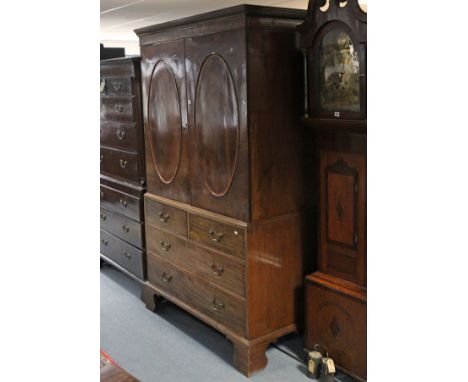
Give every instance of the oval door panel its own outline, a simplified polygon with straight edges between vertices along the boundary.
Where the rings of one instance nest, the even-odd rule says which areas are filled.
[[[237,160],[238,150],[239,123],[237,101],[234,83],[226,62],[218,55],[212,54],[204,62],[200,70],[195,97],[195,123],[196,143],[201,170],[205,184],[211,193],[216,196],[221,196],[227,193],[233,180]]]
[[[182,142],[182,132],[181,113],[179,93],[175,77],[169,65],[163,61],[159,61],[156,65],[154,69],[150,84],[148,107],[148,120],[150,132],[150,144],[154,165],[160,179],[165,183],[171,183],[176,176],[180,161]]]

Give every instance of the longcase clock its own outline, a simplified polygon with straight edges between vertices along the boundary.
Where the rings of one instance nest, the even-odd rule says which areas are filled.
[[[312,349],[317,345],[329,353],[339,367],[362,380],[367,379],[366,346],[366,304],[367,298],[366,275],[366,183],[367,87],[366,68],[367,38],[367,14],[356,0],[341,1],[337,0],[321,1],[310,0],[306,22],[299,27],[300,41],[305,63],[305,106],[303,122],[314,130],[316,159],[316,168],[319,180],[316,192],[319,209],[317,228],[318,244],[316,249],[317,271],[306,277],[306,349]]]

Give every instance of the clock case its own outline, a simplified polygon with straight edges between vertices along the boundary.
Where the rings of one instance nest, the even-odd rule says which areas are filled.
[[[361,10],[357,0],[339,1],[310,0],[305,22],[298,27],[300,47],[304,56],[304,110],[303,123],[309,126],[310,159],[313,170],[308,175],[313,185],[310,191],[318,207],[316,231],[311,233],[319,238],[316,248],[309,256],[316,262],[316,271],[305,277],[305,346],[307,351],[313,350],[317,344],[335,360],[338,367],[359,380],[367,380],[367,323],[367,239],[366,201],[367,187],[366,173],[367,155],[367,88],[366,65],[367,43],[367,14]],[[327,112],[319,108],[319,47],[324,35],[334,28],[338,28],[348,33],[359,56],[360,112],[341,112],[337,118],[334,112]],[[328,10],[324,7],[328,2]]]

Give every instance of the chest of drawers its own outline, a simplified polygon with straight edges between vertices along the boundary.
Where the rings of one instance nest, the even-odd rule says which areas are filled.
[[[296,329],[297,300],[303,271],[301,230],[303,226],[300,214],[290,214],[277,218],[260,222],[247,223],[148,193],[145,196],[145,207],[148,280],[144,287],[144,299],[148,308],[155,310],[159,295],[167,298],[225,334],[235,344],[234,364],[245,376],[266,366],[265,350],[269,343],[279,337]]]
[[[100,152],[101,175],[100,196],[101,258],[142,281],[146,278],[143,199],[146,183],[144,160],[144,145],[142,115],[140,61],[139,57],[105,60],[101,61],[100,105],[101,105],[100,138],[101,147]]]

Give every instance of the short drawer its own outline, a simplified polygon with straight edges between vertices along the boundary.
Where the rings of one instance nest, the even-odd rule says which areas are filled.
[[[140,173],[138,154],[128,152],[124,151],[101,147],[100,154],[100,164],[101,172],[113,175],[126,179],[144,184],[144,175]]]
[[[209,246],[226,253],[241,257],[245,257],[245,229],[216,221],[196,215],[190,214],[189,221],[189,238],[195,241]]]
[[[121,266],[134,275],[143,280],[145,279],[144,270],[144,252],[137,248],[102,230],[101,229],[100,234],[101,243],[100,244],[100,253]]]
[[[128,77],[107,77],[106,80],[106,89],[108,95],[133,95],[132,79]]]
[[[143,233],[142,224],[117,213],[101,207],[100,212],[100,227],[106,231],[131,244],[139,248],[143,248]]]
[[[101,107],[100,114],[101,120],[106,120],[128,122],[132,122],[136,120],[134,112],[133,103],[133,96],[112,96],[114,97],[101,96]]]
[[[139,144],[138,140],[137,127],[135,123],[123,123],[115,122],[101,121],[100,126],[100,138],[101,146],[105,146],[127,150],[129,150],[137,152],[139,149]]]
[[[164,232],[148,224],[146,230],[147,234],[146,237],[147,251],[160,256],[183,270],[194,274],[222,289],[230,291],[240,296],[245,296],[245,266],[241,261],[237,260],[232,257],[219,254],[201,247],[190,241]]]
[[[134,196],[129,195],[121,191],[102,185],[100,187],[100,199],[101,205],[108,209],[112,210],[121,214],[131,219],[138,221],[143,221],[143,203],[142,199]]]
[[[147,224],[156,226],[182,236],[187,237],[187,213],[181,210],[147,198],[145,198],[145,218]]]
[[[195,276],[191,275],[172,265],[169,262],[147,253],[148,277],[149,282],[158,287],[169,295],[177,298],[188,304],[196,310],[206,315],[239,333],[245,333],[246,322],[245,321],[245,302],[212,286]]]

